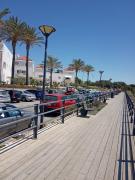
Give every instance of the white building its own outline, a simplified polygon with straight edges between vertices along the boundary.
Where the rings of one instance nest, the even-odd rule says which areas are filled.
[[[64,69],[63,71],[59,71],[53,72],[52,77],[52,81],[54,82],[58,82],[62,84],[63,82],[63,84],[68,83],[74,82],[75,80],[75,78],[74,71],[68,68]],[[35,79],[41,81],[43,80],[43,65],[37,65],[35,68],[34,75]],[[46,80],[49,84],[50,78],[50,72],[47,71],[46,74]]]
[[[10,51],[3,42],[0,42],[0,82],[4,82],[8,84],[10,84],[11,80],[11,76],[12,62],[12,53]]]
[[[15,77],[26,77],[26,56],[18,56],[15,61]],[[29,68],[28,67],[29,70],[29,77],[34,77],[34,67],[33,63],[31,59],[29,59],[29,66],[28,64]]]

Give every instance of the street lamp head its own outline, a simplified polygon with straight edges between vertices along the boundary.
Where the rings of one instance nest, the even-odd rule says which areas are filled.
[[[57,30],[52,26],[44,25],[40,25],[42,26],[39,26],[39,30],[43,33],[43,35],[48,37],[51,33],[55,32]]]

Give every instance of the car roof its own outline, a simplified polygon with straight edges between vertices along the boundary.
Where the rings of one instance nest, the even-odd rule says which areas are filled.
[[[5,91],[7,90],[1,89],[0,90],[1,91]]]
[[[0,103],[0,107],[6,107],[6,104],[2,103]]]
[[[64,94],[52,93],[54,94],[45,94],[48,96],[55,96],[60,97],[67,96]]]

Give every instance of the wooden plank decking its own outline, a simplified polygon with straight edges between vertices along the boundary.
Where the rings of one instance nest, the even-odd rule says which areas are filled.
[[[95,116],[89,118],[73,117],[65,122],[65,124],[61,124],[52,128],[45,132],[39,135],[37,140],[30,140],[0,155],[0,180],[6,179],[10,180],[14,179],[15,180],[43,180],[99,180],[117,180],[126,179],[127,173],[129,180],[132,179],[132,174],[133,164],[132,167],[128,161],[130,161],[129,157],[131,158],[130,148],[128,146],[128,141],[130,145],[130,141],[124,134],[129,133],[128,125],[130,126],[128,122],[128,114],[124,120],[126,110],[124,93],[119,94],[115,98],[108,101],[108,105],[104,108]],[[135,143],[133,139],[131,139],[131,143]],[[132,149],[132,154],[134,157],[133,153],[134,149]]]

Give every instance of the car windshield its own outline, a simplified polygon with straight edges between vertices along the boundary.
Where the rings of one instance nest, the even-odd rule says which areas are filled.
[[[19,91],[15,91],[13,92],[17,95],[20,95],[22,93]]]
[[[26,91],[23,92],[26,94],[32,94],[30,92]]]
[[[69,96],[64,96],[63,95],[62,100],[66,100],[73,99],[72,95],[67,95]]]
[[[50,101],[57,101],[58,99],[58,97],[56,96],[52,96],[46,95],[45,98],[45,100]]]
[[[0,91],[0,95],[8,95],[8,92],[6,91]]]
[[[0,119],[5,118],[5,113],[1,111],[6,110],[5,107],[1,108],[3,107],[0,107]]]

